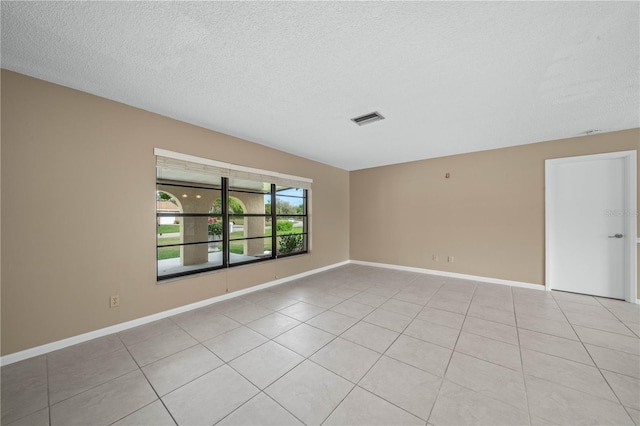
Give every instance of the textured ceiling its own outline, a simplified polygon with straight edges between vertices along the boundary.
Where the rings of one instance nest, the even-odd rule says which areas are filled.
[[[1,1],[1,63],[3,67],[349,170],[575,136],[596,129],[604,132],[639,127],[639,2],[15,2]],[[350,118],[378,110],[386,119],[359,128]]]

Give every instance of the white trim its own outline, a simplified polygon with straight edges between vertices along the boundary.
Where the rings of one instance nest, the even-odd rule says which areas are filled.
[[[464,279],[494,284],[505,285],[516,287],[539,290],[544,290],[544,286],[537,284],[486,277],[435,270],[381,263],[352,260],[349,263],[367,266],[380,267],[390,269],[434,275],[452,278]]]
[[[555,225],[553,219],[554,204],[552,194],[553,184],[552,186],[551,166],[559,164],[586,161],[621,158],[625,160],[625,175],[626,179],[625,192],[625,234],[629,236],[637,235],[637,167],[637,150],[633,150],[551,159],[545,160],[545,289],[552,290],[552,283],[550,279],[551,269],[551,249],[550,244],[552,232]],[[638,237],[634,243],[633,238],[626,238],[625,279],[625,300],[633,304],[637,299],[637,244],[640,240]]]
[[[273,176],[279,178],[295,180],[312,184],[314,179],[291,175],[244,166],[219,161],[171,151],[159,148],[154,148],[154,155],[200,164],[202,164],[227,169],[235,170],[248,173],[253,173]]]
[[[542,291],[545,287],[538,284],[457,273],[391,264],[353,260],[348,260],[269,282],[179,307],[126,322],[43,345],[0,357],[0,367],[20,361],[101,337],[119,332],[155,321],[239,296],[278,285],[301,278],[349,264],[377,267],[453,278],[463,279]],[[635,303],[640,305],[640,299],[636,299]]]
[[[348,264],[349,260],[319,268],[254,286],[244,289],[196,302],[133,320],[57,341],[0,357],[0,366],[8,365],[20,361],[91,340],[97,338],[116,333],[155,321],[229,299],[281,284]]]

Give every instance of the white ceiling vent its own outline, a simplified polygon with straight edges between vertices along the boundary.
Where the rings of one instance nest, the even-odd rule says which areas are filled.
[[[355,123],[360,126],[382,120],[386,118],[376,111],[376,112],[369,113],[355,118],[350,119]]]

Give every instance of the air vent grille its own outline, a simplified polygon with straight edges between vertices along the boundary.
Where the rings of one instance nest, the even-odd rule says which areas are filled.
[[[370,113],[357,117],[350,119],[355,123],[360,126],[371,123],[381,120],[385,119],[386,118],[379,113],[378,111]]]

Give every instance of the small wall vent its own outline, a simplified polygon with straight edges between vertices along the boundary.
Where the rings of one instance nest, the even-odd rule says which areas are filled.
[[[350,120],[360,126],[382,120],[386,118],[376,111],[376,112],[369,113],[358,117],[353,118]]]

